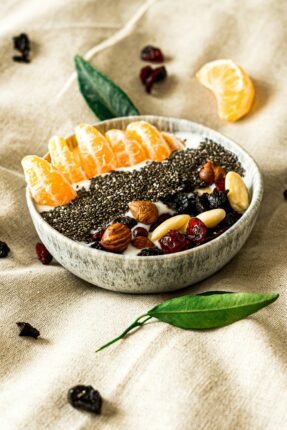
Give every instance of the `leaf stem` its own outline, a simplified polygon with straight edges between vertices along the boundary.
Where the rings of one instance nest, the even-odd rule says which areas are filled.
[[[135,328],[143,326],[149,319],[153,318],[154,317],[147,315],[149,314],[144,314],[139,317],[129,326],[117,337],[113,339],[96,350],[96,352],[98,352],[104,349],[114,343],[124,338],[129,332]],[[142,321],[140,321],[140,320],[145,317],[147,317]]]

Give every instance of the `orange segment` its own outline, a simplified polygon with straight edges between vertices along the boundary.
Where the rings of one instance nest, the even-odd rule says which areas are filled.
[[[23,158],[22,163],[25,175],[25,178],[34,199],[37,203],[41,205],[58,206],[67,204],[76,197],[76,193],[69,182],[67,180],[62,174],[54,169],[49,162],[37,156],[30,155]]]
[[[129,124],[127,128],[127,134],[128,138],[134,140],[138,140],[142,144],[145,149],[147,153],[149,158],[155,161],[161,161],[166,158],[170,155],[171,151],[167,143],[159,131],[152,125],[144,121],[137,121]]]
[[[126,167],[135,165],[144,161],[148,158],[144,148],[141,143],[136,140],[132,140],[127,137],[127,133],[125,131],[114,129],[108,131],[105,135],[111,146],[117,159],[117,163],[118,167]]]
[[[79,149],[82,165],[88,178],[91,178],[100,174],[109,172],[117,167],[116,158],[110,145],[106,138],[93,126],[85,124],[81,124],[76,127],[75,131]]]
[[[231,121],[235,121],[247,114],[250,110],[254,99],[255,91],[253,84],[246,72],[241,67],[230,60],[217,60],[205,64],[198,72],[196,76],[200,83],[211,90],[214,94],[216,98],[218,107],[218,114],[223,119]]]
[[[185,147],[183,143],[177,138],[173,135],[169,133],[165,132],[162,132],[161,134],[167,143],[171,151],[179,150],[183,150]]]
[[[49,151],[51,158],[51,162],[52,166],[63,174],[69,182],[73,183],[88,179],[79,161],[76,157],[74,152],[70,150],[70,149],[65,139],[61,137],[54,136],[50,140],[48,145]]]

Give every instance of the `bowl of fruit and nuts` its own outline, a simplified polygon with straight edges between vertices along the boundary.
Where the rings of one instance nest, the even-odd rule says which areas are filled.
[[[72,273],[94,285],[115,291],[134,293],[160,292],[176,290],[193,284],[215,273],[232,259],[245,243],[256,221],[263,193],[262,175],[252,157],[238,145],[219,133],[191,121],[165,117],[146,116],[111,119],[94,125],[80,124],[75,129],[75,134],[66,138],[54,136],[49,143],[49,152],[46,157],[26,156],[22,162],[27,183],[27,203],[35,227],[42,242],[57,261]]]

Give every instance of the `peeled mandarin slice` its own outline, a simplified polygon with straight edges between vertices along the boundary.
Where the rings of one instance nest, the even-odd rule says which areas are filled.
[[[111,171],[117,167],[116,159],[113,151],[107,139],[93,126],[85,124],[81,124],[75,128],[75,132],[83,168],[88,178],[91,178],[97,175]]]
[[[253,84],[249,77],[242,67],[236,64],[232,61],[223,59],[210,62],[204,65],[198,72],[196,76],[200,83],[212,91],[216,97],[218,108],[218,113],[221,118],[230,121],[235,121],[247,114],[250,110],[254,99],[255,91]]]
[[[147,122],[143,121],[137,121],[129,124],[127,128],[127,134],[128,138],[138,140],[144,147],[149,158],[155,161],[161,161],[170,156],[171,150],[160,132],[152,125]]]
[[[114,152],[117,162],[117,167],[125,167],[132,166],[141,162],[145,161],[148,157],[143,146],[139,141],[135,140],[129,139],[126,132],[121,130],[113,129],[106,132],[105,136],[109,142]]]
[[[168,145],[171,150],[172,151],[179,150],[183,150],[185,147],[183,143],[177,138],[173,135],[169,133],[165,132],[163,132],[161,133]]]
[[[153,241],[161,239],[164,236],[170,231],[173,230],[185,230],[186,226],[188,222],[191,217],[190,216],[185,214],[180,214],[182,215],[177,215],[170,218],[165,221],[158,226],[152,233],[150,239]]]
[[[76,193],[69,182],[62,174],[52,167],[49,162],[37,156],[30,155],[23,158],[22,163],[25,175],[25,178],[31,193],[35,201],[40,205],[59,206],[67,204],[76,197]]]
[[[78,159],[73,151],[71,151],[65,139],[61,137],[54,136],[50,140],[48,145],[49,151],[51,158],[51,162],[52,166],[63,174],[69,182],[73,183],[88,179],[80,163],[80,160]]]

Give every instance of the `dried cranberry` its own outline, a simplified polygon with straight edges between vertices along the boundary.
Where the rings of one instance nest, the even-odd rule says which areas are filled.
[[[216,181],[216,190],[219,191],[224,191],[225,189],[225,180],[224,178],[220,178],[220,179]]]
[[[188,223],[187,230],[187,235],[194,245],[198,245],[203,243],[205,240],[207,236],[207,228],[203,222],[197,218],[191,218]]]
[[[42,264],[46,265],[50,264],[53,258],[53,257],[49,252],[45,246],[41,243],[37,243],[35,249],[36,249],[36,253],[38,257],[38,258],[42,263]]]
[[[40,335],[40,334],[39,330],[34,327],[30,324],[26,322],[18,322],[16,323],[20,330],[19,336],[33,337],[33,338],[37,339]]]
[[[138,256],[153,256],[162,255],[163,253],[163,251],[157,247],[152,247],[154,248],[146,248],[141,250],[137,255]]]
[[[140,71],[140,78],[143,84],[144,85],[145,85],[147,78],[152,74],[153,70],[153,68],[152,67],[148,65],[148,66],[143,67]]]
[[[69,389],[67,397],[69,402],[74,408],[78,409],[83,410],[97,414],[101,414],[102,400],[100,393],[91,386],[78,385]]]
[[[146,45],[141,51],[141,52],[140,56],[142,60],[152,62],[159,63],[164,61],[164,56],[160,48],[152,46],[153,45]]]
[[[127,216],[120,216],[122,217],[118,217],[112,222],[114,223],[118,223],[125,224],[128,228],[132,229],[137,223],[137,222],[134,218]]]
[[[168,254],[182,251],[187,249],[191,247],[191,244],[189,239],[185,235],[180,232],[176,230],[171,230],[171,231],[159,240],[162,249],[164,253],[164,254]]]
[[[145,228],[141,227],[136,227],[133,231],[133,236],[134,238],[140,236],[146,237],[148,236],[148,232]]]
[[[10,250],[10,249],[6,243],[2,241],[0,241],[0,258],[6,258]]]
[[[285,189],[283,193],[283,195],[286,201],[287,199],[287,189]]]
[[[172,215],[168,213],[164,213],[160,215],[155,223],[151,224],[149,231],[150,232],[154,231],[158,226],[166,220],[170,218],[171,216]]]
[[[145,82],[145,88],[147,93],[150,93],[154,84],[163,80],[167,77],[167,72],[165,67],[164,66],[160,66],[162,67],[155,68],[152,72],[147,78]]]

